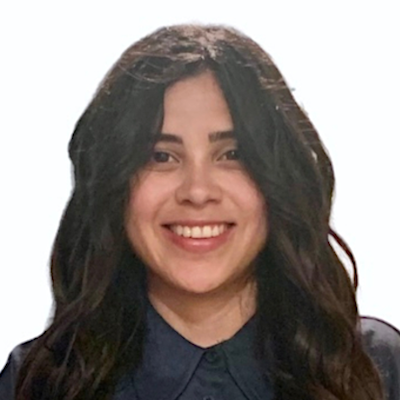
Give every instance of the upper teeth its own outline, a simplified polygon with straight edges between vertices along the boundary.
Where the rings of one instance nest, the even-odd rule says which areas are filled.
[[[212,226],[208,225],[200,227],[201,226],[196,226],[188,227],[190,226],[173,225],[170,227],[172,231],[178,235],[183,236],[189,238],[206,238],[215,237],[221,234],[225,231],[227,227],[224,223],[220,225],[216,225]]]

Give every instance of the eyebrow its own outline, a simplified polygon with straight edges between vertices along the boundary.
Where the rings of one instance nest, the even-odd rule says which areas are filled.
[[[210,143],[211,143],[222,140],[229,139],[233,139],[235,138],[234,133],[232,130],[227,130],[229,131],[221,131],[213,132],[209,134],[209,139]]]
[[[209,133],[209,142],[212,143],[222,140],[230,139],[234,139],[235,137],[234,133],[231,129],[226,131],[218,131]],[[157,142],[165,142],[172,143],[183,144],[183,141],[181,137],[177,135],[169,133],[160,133],[157,137]]]

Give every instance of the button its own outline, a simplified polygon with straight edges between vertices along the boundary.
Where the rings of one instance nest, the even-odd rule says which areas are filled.
[[[219,358],[219,356],[216,350],[210,350],[206,352],[205,357],[207,361],[211,363],[215,363]]]

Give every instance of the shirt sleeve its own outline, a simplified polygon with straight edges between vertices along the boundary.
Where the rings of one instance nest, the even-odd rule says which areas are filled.
[[[10,355],[4,368],[0,374],[0,400],[15,400],[15,392],[16,384],[18,373],[24,357],[29,347],[30,347],[31,341],[29,341],[18,346],[14,348]]]
[[[387,400],[400,400],[400,333],[397,329],[386,322],[375,318],[367,317],[361,318],[361,329],[365,348],[379,371],[381,376]]]
[[[17,370],[15,361],[12,353],[11,353],[4,368],[0,374],[0,399],[5,400],[14,400],[15,389]]]

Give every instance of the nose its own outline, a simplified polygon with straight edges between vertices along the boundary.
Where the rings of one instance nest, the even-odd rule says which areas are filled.
[[[209,203],[216,203],[220,201],[222,197],[222,191],[217,179],[213,170],[212,166],[208,165],[193,164],[189,165],[182,169],[182,175],[180,183],[177,188],[175,194],[177,202],[181,204],[189,204],[195,207],[202,207]]]

